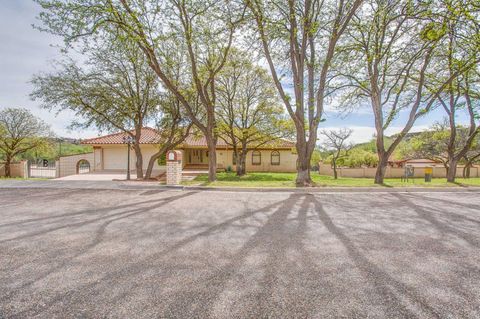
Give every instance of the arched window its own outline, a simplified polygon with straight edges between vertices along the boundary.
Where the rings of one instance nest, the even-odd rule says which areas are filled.
[[[252,165],[261,165],[261,152],[259,151],[253,151],[252,154]]]
[[[279,151],[272,151],[271,154],[271,165],[280,165],[280,155]]]

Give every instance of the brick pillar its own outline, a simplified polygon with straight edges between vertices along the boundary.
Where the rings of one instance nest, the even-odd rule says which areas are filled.
[[[166,177],[166,185],[180,185],[182,177],[182,155],[181,151],[169,151],[166,156],[166,164],[167,168]]]

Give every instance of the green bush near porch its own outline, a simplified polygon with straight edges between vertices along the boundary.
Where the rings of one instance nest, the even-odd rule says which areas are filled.
[[[223,172],[217,174],[217,181],[210,183],[208,181],[208,176],[204,174],[197,176],[194,180],[182,182],[185,185],[217,186],[220,187],[295,187],[295,173],[250,173],[241,177],[237,176],[232,172]],[[390,179],[385,179],[384,187],[450,187],[473,186],[480,186],[480,178],[472,178],[468,179],[458,178],[456,183],[447,183],[446,178],[434,178],[431,183],[426,183],[423,178],[416,178],[407,182],[403,182],[400,178],[392,178]],[[318,187],[383,187],[374,183],[372,178],[340,178],[336,180],[330,176],[325,176],[312,173],[312,178]]]

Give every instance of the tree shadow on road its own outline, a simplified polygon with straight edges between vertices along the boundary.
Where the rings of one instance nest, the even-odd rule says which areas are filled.
[[[470,234],[463,231],[449,224],[444,223],[438,220],[435,215],[440,213],[447,216],[449,212],[444,211],[427,209],[411,201],[411,199],[406,196],[399,194],[395,193],[391,195],[395,197],[402,203],[412,210],[421,218],[427,221],[438,230],[440,234],[444,235],[446,234],[450,234],[462,239],[473,247],[478,248],[480,247],[480,240],[476,238]]]
[[[72,255],[65,256],[56,266],[36,277],[36,278],[25,283],[3,296],[0,296],[0,300],[8,300],[18,292],[46,278],[50,275],[60,270],[73,261],[78,257],[82,256],[95,247],[101,242],[107,228],[110,224],[116,221],[137,215],[146,213],[180,199],[196,194],[198,192],[188,192],[177,195],[145,202],[135,203],[121,206],[121,208],[125,208],[132,206],[136,206],[139,204],[150,203],[150,206],[137,208],[112,214],[105,215],[101,217],[82,222],[70,224],[48,229],[43,231],[37,232],[16,237],[5,241],[10,241],[22,239],[45,234],[60,229],[74,227],[79,227],[100,221],[107,220],[98,226],[92,241]],[[106,211],[120,208],[119,206],[102,209]],[[109,219],[109,218],[114,217],[116,218]]]

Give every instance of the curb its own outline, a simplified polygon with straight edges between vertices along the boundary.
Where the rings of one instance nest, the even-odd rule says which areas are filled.
[[[312,193],[404,193],[435,192],[447,192],[451,193],[458,192],[471,192],[473,193],[480,192],[480,187],[472,186],[474,187],[461,187],[457,188],[449,187],[405,187],[399,188],[377,187],[323,187],[301,188],[259,188],[237,187],[220,187],[198,186],[180,186],[162,186],[167,188],[178,189],[186,191],[188,190],[201,191],[212,191],[243,192],[258,192],[262,193],[277,192]]]
[[[396,188],[384,187],[321,187],[302,188],[282,187],[275,188],[239,187],[198,186],[174,185],[163,185],[152,183],[148,184],[115,182],[114,184],[103,183],[93,184],[86,183],[82,185],[82,183],[61,183],[57,184],[53,182],[48,181],[44,182],[37,182],[27,183],[17,182],[5,185],[0,184],[0,189],[18,189],[22,188],[39,189],[85,189],[108,190],[161,190],[194,191],[231,192],[244,192],[267,193],[279,192],[302,193],[414,193],[429,192],[458,193],[476,193],[480,192],[480,186],[451,187],[400,187]]]

